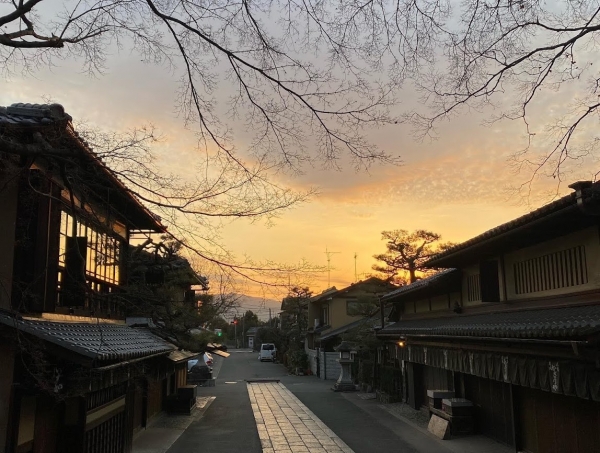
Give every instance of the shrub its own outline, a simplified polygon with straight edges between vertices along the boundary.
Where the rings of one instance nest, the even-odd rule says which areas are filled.
[[[288,366],[292,369],[301,368],[304,372],[308,367],[308,356],[304,350],[296,349],[294,350],[290,350],[287,355],[288,357]]]
[[[400,369],[395,367],[387,366],[382,366],[380,369],[380,390],[392,396],[400,396],[402,388],[402,374]]]
[[[358,372],[358,379],[360,383],[370,385],[374,385],[374,362],[370,360],[360,360]]]

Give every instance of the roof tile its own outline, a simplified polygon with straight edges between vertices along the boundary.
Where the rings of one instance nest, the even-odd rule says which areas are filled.
[[[159,353],[166,353],[172,351],[174,347],[146,330],[130,328],[124,325],[112,324],[80,323],[55,322],[19,319],[6,314],[0,313],[0,323],[54,344],[61,346],[80,355],[100,361],[112,361],[139,358]]]
[[[579,338],[588,336],[600,332],[600,304],[595,305],[500,312],[472,315],[459,315],[454,317],[402,320],[380,330],[378,335],[432,335],[486,337],[495,338],[521,338],[554,339]]]

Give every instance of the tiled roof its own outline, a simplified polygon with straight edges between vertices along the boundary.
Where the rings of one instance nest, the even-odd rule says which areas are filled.
[[[309,300],[312,302],[313,301],[317,301],[321,299],[321,298],[337,292],[338,291],[336,287],[334,285],[333,287],[323,290],[320,294],[312,296]]]
[[[69,121],[72,119],[69,115],[65,113],[64,108],[59,104],[35,104],[17,103],[7,107],[0,107],[0,124],[27,126],[37,126],[48,125],[57,122]]]
[[[113,361],[140,358],[154,354],[171,352],[175,347],[144,329],[137,329],[115,324],[77,323],[39,321],[16,318],[0,312],[0,323],[64,348],[77,354],[99,361]]]
[[[336,287],[329,288],[320,294],[312,297],[309,302],[316,302],[322,300],[330,299],[344,294],[358,287],[373,285],[381,286],[382,288],[381,293],[387,289],[395,288],[395,285],[377,277],[370,277],[366,279],[359,281],[341,289],[337,290]]]
[[[129,191],[125,185],[117,176],[114,171],[107,167],[86,141],[69,124],[72,120],[71,116],[66,113],[63,106],[59,104],[40,104],[16,103],[6,107],[0,107],[0,127],[11,129],[17,128],[35,131],[40,128],[54,125],[65,129],[76,143],[85,150],[85,156],[91,158],[89,163],[92,167],[100,170],[100,174],[92,173],[95,178],[101,178],[102,172],[106,178],[99,181],[102,185],[113,187],[127,205],[122,212],[124,213],[130,210],[129,215],[136,218],[137,228],[142,229],[148,229],[159,232],[167,231],[161,223],[160,217],[148,210],[133,193]]]
[[[570,307],[500,312],[472,315],[459,315],[452,317],[403,320],[397,322],[380,330],[377,334],[382,336],[393,335],[427,335],[462,336],[500,338],[539,339],[567,339],[580,338],[600,332],[600,305]]]
[[[543,218],[563,209],[576,206],[576,198],[575,191],[565,196],[530,212],[513,220],[500,225],[453,247],[447,249],[431,258],[426,264],[427,266],[436,267],[436,264],[442,259],[480,243],[486,241],[495,237]],[[600,183],[596,183],[591,186],[595,189],[600,188]]]
[[[458,269],[451,268],[439,272],[429,277],[418,280],[411,284],[404,286],[384,295],[381,299],[384,301],[392,299],[398,296],[410,293],[417,290],[430,287],[442,282],[454,275],[458,275],[459,273]]]
[[[326,340],[333,337],[349,331],[362,325],[370,323],[373,319],[367,319],[363,318],[341,327],[328,331],[323,332],[321,336],[320,335],[320,340]]]
[[[324,324],[326,325],[322,325],[315,327],[309,327],[307,330],[308,333],[313,333],[315,334],[320,333],[326,330],[331,328],[332,327],[328,324]]]

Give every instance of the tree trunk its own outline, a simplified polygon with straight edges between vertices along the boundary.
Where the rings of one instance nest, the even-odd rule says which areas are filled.
[[[417,280],[416,273],[416,269],[412,264],[410,267],[409,265],[410,282],[411,284],[415,282]]]

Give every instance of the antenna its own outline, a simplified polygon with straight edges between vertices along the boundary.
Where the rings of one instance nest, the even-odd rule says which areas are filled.
[[[357,267],[357,258],[358,256],[356,252],[354,254],[354,258],[355,276],[355,282],[359,281],[358,280]]]
[[[325,252],[327,259],[328,282],[328,286],[326,287],[330,288],[331,286],[330,281],[331,261],[331,256],[334,254],[338,254],[341,252],[335,252],[329,251],[327,247],[326,248],[326,252]]]

